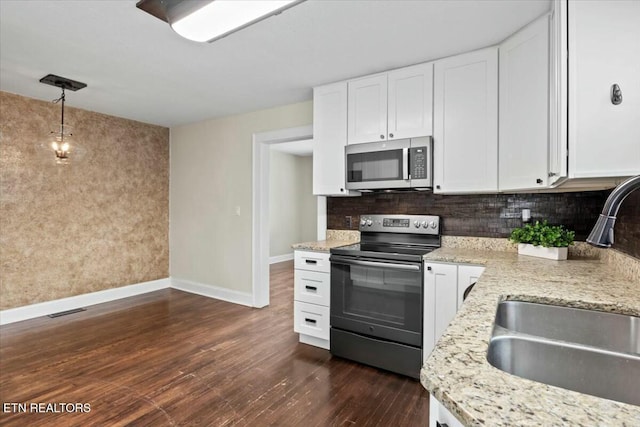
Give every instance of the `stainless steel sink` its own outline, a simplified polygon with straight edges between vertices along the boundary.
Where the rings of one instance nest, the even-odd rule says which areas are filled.
[[[637,345],[640,340],[640,317],[515,301],[505,301],[498,305],[494,327],[487,355],[488,362],[497,368],[514,375],[551,385],[629,404],[640,405],[640,394],[637,389],[640,376],[640,352]]]
[[[640,317],[612,313],[519,301],[504,301],[499,304],[496,313],[495,324],[512,331],[550,339],[575,343],[621,352],[640,354]]]

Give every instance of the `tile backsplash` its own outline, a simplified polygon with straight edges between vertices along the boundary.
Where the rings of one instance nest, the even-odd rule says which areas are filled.
[[[443,235],[457,236],[508,237],[512,229],[522,225],[521,215],[522,209],[530,209],[533,221],[546,219],[553,224],[561,224],[576,232],[576,240],[585,240],[601,211],[610,190],[598,191],[538,194],[446,195],[436,195],[430,192],[409,192],[375,193],[364,194],[360,197],[330,197],[327,201],[327,229],[348,229],[346,217],[351,216],[352,229],[357,229],[360,216],[368,214],[428,214],[441,216]],[[640,191],[628,197],[621,207],[616,225],[616,249],[640,259]]]

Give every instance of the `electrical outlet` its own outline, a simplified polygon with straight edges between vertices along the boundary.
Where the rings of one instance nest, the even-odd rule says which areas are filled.
[[[349,229],[351,229],[352,225],[352,216],[345,216],[345,226]]]

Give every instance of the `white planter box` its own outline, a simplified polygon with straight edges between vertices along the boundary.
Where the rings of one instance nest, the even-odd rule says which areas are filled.
[[[568,253],[568,247],[548,247],[536,246],[529,244],[518,243],[518,252],[520,255],[524,255],[537,257],[555,260],[566,260]]]

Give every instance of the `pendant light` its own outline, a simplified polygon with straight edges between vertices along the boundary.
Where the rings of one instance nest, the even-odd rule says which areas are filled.
[[[50,132],[50,137],[44,142],[40,144],[41,148],[50,153],[57,164],[65,165],[70,163],[72,159],[79,159],[84,153],[84,151],[78,142],[73,140],[73,135],[70,127],[65,124],[64,108],[66,99],[65,90],[69,90],[76,91],[85,87],[87,84],[50,74],[40,79],[40,82],[61,88],[62,92],[60,97],[52,101],[54,103],[60,103],[61,107],[61,118],[60,125]]]

